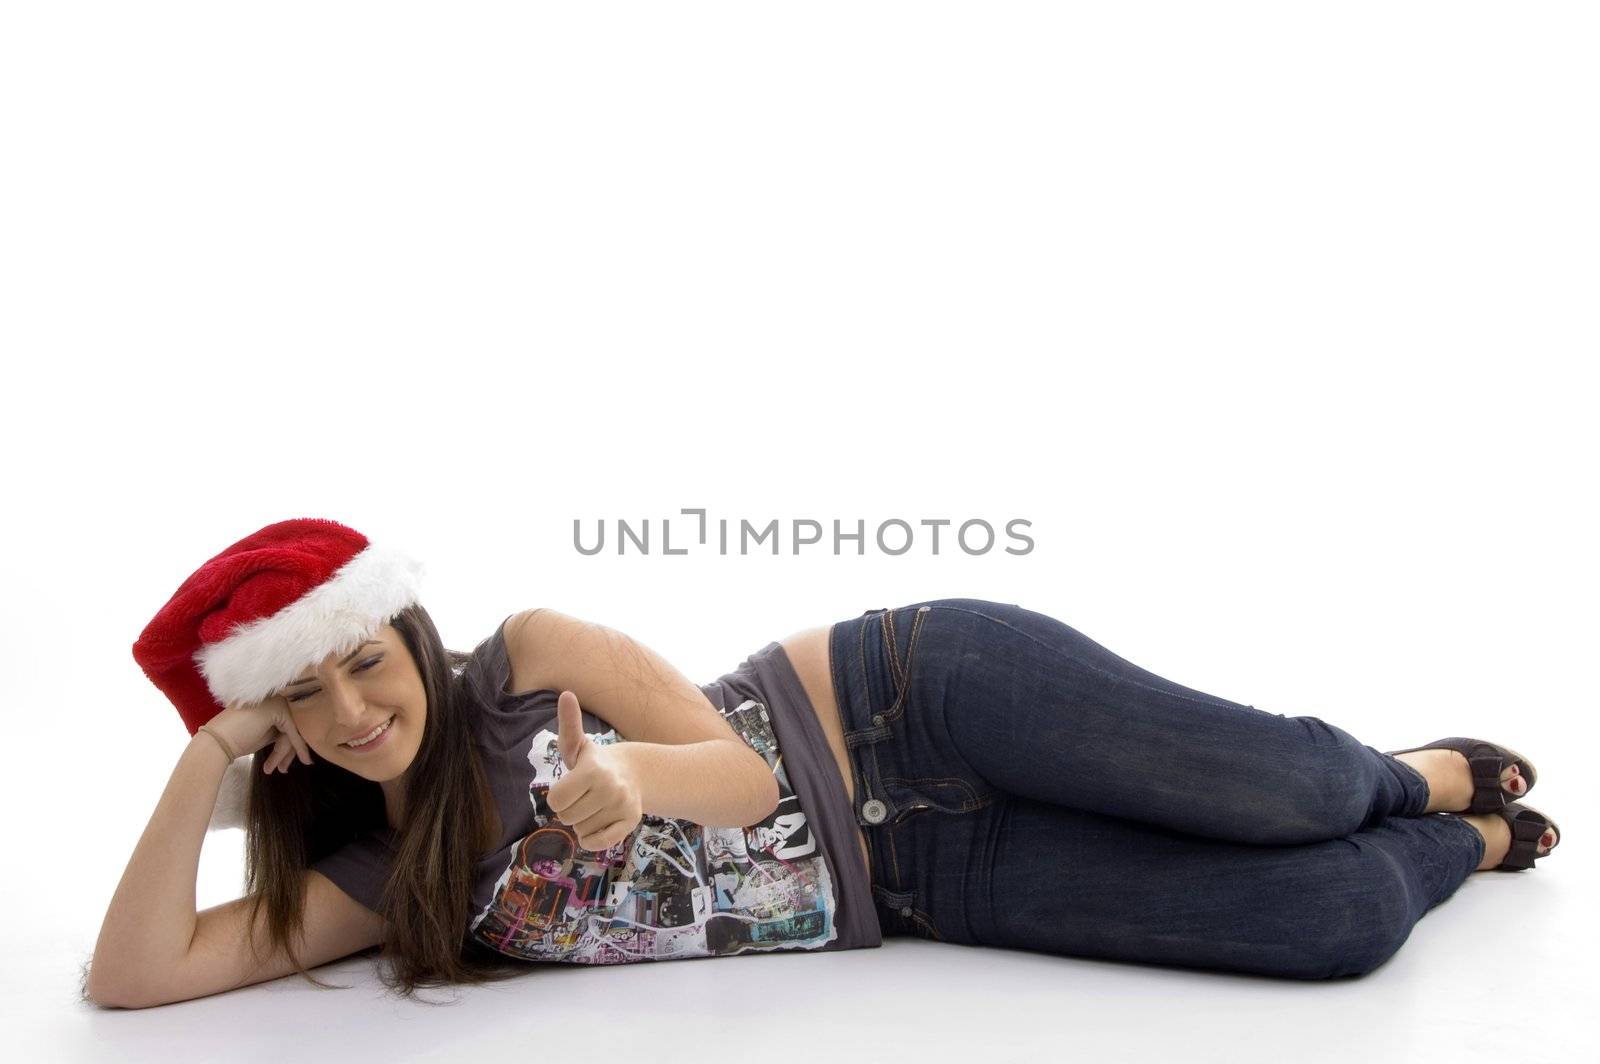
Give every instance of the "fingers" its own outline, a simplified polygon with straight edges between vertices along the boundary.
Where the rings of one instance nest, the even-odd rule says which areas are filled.
[[[273,772],[287,772],[289,764],[298,758],[303,763],[309,766],[313,763],[309,746],[291,723],[286,727],[279,724],[279,733],[273,743],[272,751],[264,763],[263,770],[267,775]]]
[[[623,829],[627,826],[625,821],[617,820],[586,836],[579,835],[579,845],[588,851],[598,853],[610,849],[628,836]]]
[[[304,741],[296,732],[282,732],[275,740],[272,752],[265,763],[264,771],[269,774],[274,771],[287,773],[289,765],[298,757],[305,764],[311,764],[309,750]]]
[[[312,761],[308,745],[292,726],[288,734],[295,751],[304,764],[310,765]]]

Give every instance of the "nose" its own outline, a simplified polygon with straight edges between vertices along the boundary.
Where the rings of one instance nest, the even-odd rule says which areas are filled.
[[[333,689],[332,694],[335,706],[335,719],[341,730],[346,734],[365,721],[367,715],[364,706],[364,701],[355,685],[341,685]]]

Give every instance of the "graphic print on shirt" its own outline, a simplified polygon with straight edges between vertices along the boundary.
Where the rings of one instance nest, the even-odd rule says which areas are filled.
[[[558,821],[546,802],[547,791],[565,773],[556,733],[544,728],[533,736],[526,756],[531,775],[527,793],[538,827],[506,850],[506,864],[485,907],[472,919],[471,934],[498,952],[528,960],[591,964],[613,964],[787,949],[814,949],[837,939],[834,887],[824,858],[785,771],[765,705],[748,699],[722,715],[743,741],[765,759],[779,785],[780,801],[773,815],[752,827],[709,828],[684,819],[645,815],[630,837],[601,852],[581,848],[574,828]],[[604,745],[626,740],[610,729],[587,738]]]

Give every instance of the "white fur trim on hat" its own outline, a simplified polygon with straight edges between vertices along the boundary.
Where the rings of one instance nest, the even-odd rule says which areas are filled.
[[[369,544],[325,581],[274,614],[235,628],[226,638],[201,648],[193,657],[212,694],[224,705],[259,703],[296,678],[297,673],[320,662],[330,654],[344,654],[367,639],[395,615],[418,600],[424,565],[399,551]]]

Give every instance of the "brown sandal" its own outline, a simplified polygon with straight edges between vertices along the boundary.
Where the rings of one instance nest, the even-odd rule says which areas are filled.
[[[1429,749],[1449,749],[1461,753],[1468,761],[1474,784],[1474,793],[1469,809],[1458,811],[1476,815],[1495,813],[1513,803],[1500,780],[1500,775],[1508,765],[1516,764],[1526,787],[1517,799],[1525,798],[1536,782],[1537,775],[1531,762],[1514,750],[1478,739],[1459,737],[1448,737],[1420,747],[1387,752],[1389,756]]]
[[[1539,857],[1548,857],[1559,844],[1561,833],[1556,823],[1537,810],[1523,805],[1516,801],[1508,801],[1503,808],[1494,812],[1511,828],[1511,842],[1506,857],[1489,871],[1516,871],[1532,868]],[[1537,854],[1538,842],[1547,831],[1555,831],[1556,841],[1546,854]]]

